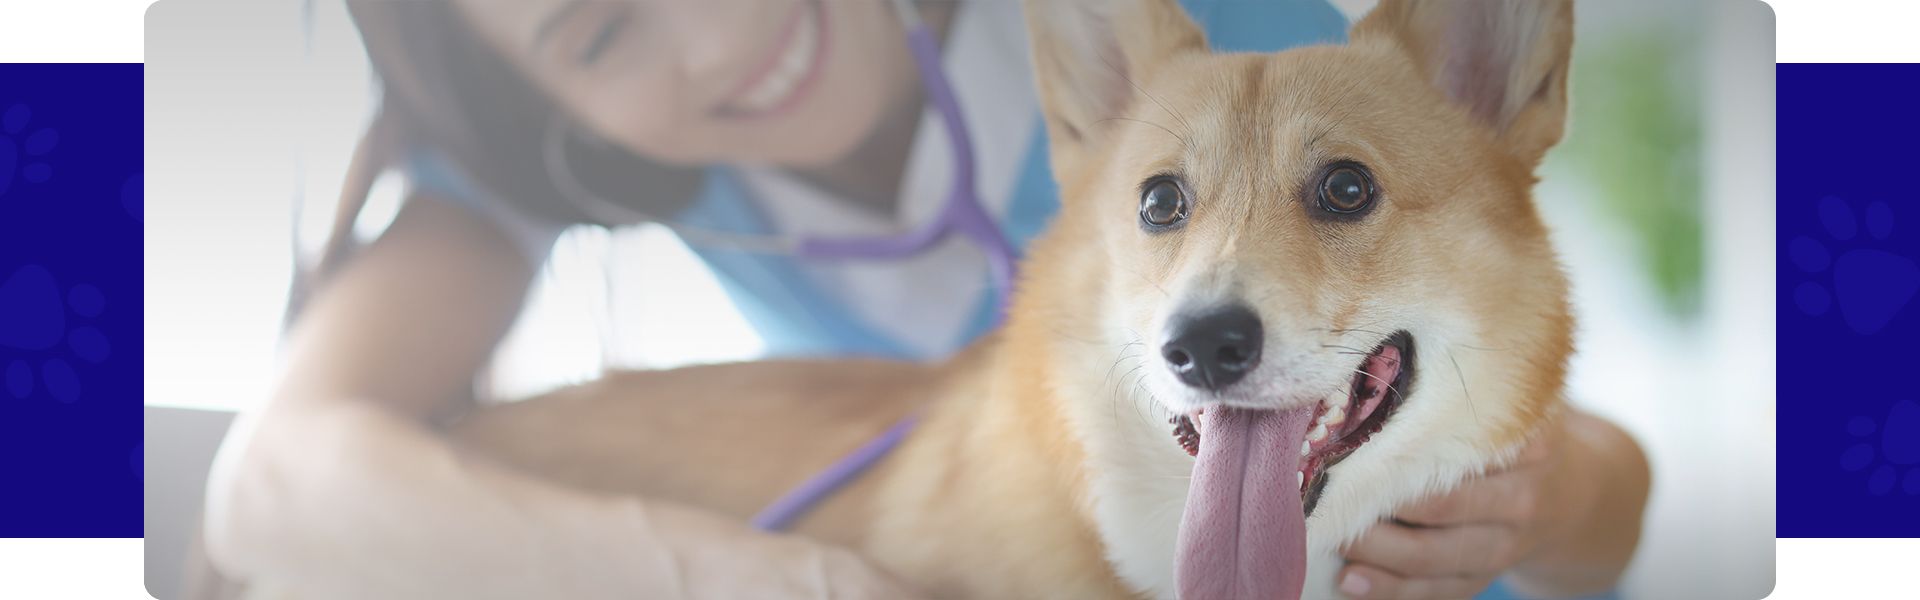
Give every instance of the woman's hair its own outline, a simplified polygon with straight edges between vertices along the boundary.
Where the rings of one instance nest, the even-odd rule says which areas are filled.
[[[324,251],[313,268],[299,268],[294,291],[295,306],[353,253],[352,228],[374,179],[390,168],[403,168],[420,152],[450,162],[456,173],[530,217],[569,223],[596,222],[563,198],[543,154],[549,128],[564,117],[562,108],[474,32],[466,18],[448,0],[345,0],[380,85],[380,110],[357,146]],[[619,145],[587,140],[578,135],[579,128],[569,126],[562,146],[567,167],[579,184],[605,198],[631,198],[644,194],[645,214],[670,214],[694,200],[700,180],[697,170],[672,167],[635,155]]]

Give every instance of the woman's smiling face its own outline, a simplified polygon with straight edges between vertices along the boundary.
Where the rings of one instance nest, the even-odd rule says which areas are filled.
[[[476,33],[568,112],[568,118],[599,136],[655,160],[682,165],[736,161],[768,163],[800,168],[827,165],[842,159],[879,126],[895,104],[912,97],[918,82],[901,27],[889,4],[880,0],[453,0]]]

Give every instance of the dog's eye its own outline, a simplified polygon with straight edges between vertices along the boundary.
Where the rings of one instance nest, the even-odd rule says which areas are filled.
[[[1174,226],[1185,220],[1189,213],[1189,204],[1180,185],[1170,178],[1161,177],[1149,181],[1143,188],[1139,212],[1142,223],[1149,229],[1162,229]]]
[[[1328,170],[1319,184],[1319,203],[1324,210],[1341,214],[1353,214],[1365,209],[1373,203],[1376,195],[1372,180],[1361,166],[1349,164],[1342,164]]]

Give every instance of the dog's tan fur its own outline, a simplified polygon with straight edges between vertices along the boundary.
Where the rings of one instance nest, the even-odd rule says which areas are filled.
[[[1064,211],[1030,251],[1007,326],[943,366],[876,362],[771,362],[613,375],[586,386],[481,412],[456,426],[455,438],[479,452],[568,483],[689,503],[744,517],[912,409],[923,411],[921,425],[894,455],[798,525],[798,533],[849,546],[920,588],[942,597],[1009,598],[1172,597],[1173,540],[1192,462],[1170,439],[1165,417],[1196,406],[1140,345],[1152,346],[1167,314],[1188,303],[1231,297],[1253,304],[1267,323],[1268,350],[1249,399],[1275,407],[1314,402],[1349,379],[1359,358],[1328,346],[1369,347],[1394,328],[1413,332],[1421,354],[1417,386],[1383,432],[1337,467],[1309,524],[1311,570],[1327,581],[1333,551],[1394,507],[1501,461],[1557,409],[1572,329],[1563,277],[1530,199],[1533,169],[1563,130],[1571,20],[1568,2],[1388,2],[1353,28],[1351,43],[1256,55],[1210,55],[1201,34],[1169,0],[1030,3],[1033,44]],[[1384,198],[1366,217],[1348,222],[1314,217],[1301,190],[1316,167],[1338,157],[1370,165]],[[1147,236],[1137,225],[1138,184],[1168,169],[1181,172],[1196,198],[1191,220],[1178,232]],[[1497,60],[1461,59],[1461,11],[1502,11],[1467,28]],[[1314,580],[1309,596],[1329,592]]]

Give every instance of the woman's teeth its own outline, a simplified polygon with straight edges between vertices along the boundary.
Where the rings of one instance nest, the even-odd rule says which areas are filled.
[[[775,109],[792,95],[807,76],[815,61],[815,56],[819,51],[819,11],[808,9],[803,13],[789,42],[781,51],[779,62],[737,101],[737,107],[747,112],[761,112]]]

